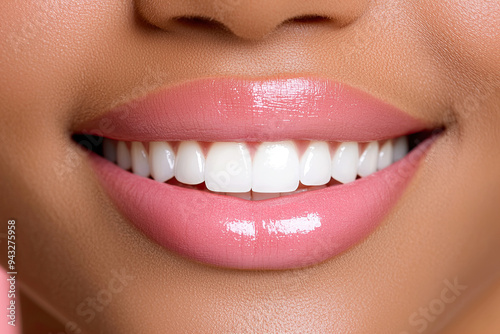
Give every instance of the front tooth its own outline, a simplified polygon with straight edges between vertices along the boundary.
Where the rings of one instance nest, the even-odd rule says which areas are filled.
[[[379,146],[378,142],[374,141],[369,143],[366,147],[359,160],[358,171],[358,176],[365,177],[373,173],[377,170],[377,163],[379,150]]]
[[[331,175],[331,158],[328,144],[325,142],[315,141],[310,143],[300,160],[300,182],[304,185],[313,186],[326,184],[330,181]]]
[[[204,182],[205,157],[204,156],[200,145],[195,141],[184,141],[179,144],[175,165],[175,177],[179,182],[191,185],[195,185]]]
[[[400,160],[405,157],[409,150],[408,138],[405,136],[396,139],[394,143],[393,154],[393,162],[399,161]]]
[[[282,142],[265,142],[260,145],[255,154],[253,161],[253,171],[252,190],[256,192],[267,193],[272,193],[289,192],[297,189],[299,182],[299,160],[297,150],[293,141],[284,141]]]
[[[141,142],[131,142],[131,151],[132,169],[135,174],[145,177],[149,177],[150,171],[148,159],[148,155],[144,146]]]
[[[129,149],[127,147],[125,142],[121,141],[120,140],[117,144],[117,163],[119,167],[125,170],[129,170],[131,167],[131,158]]]
[[[115,144],[116,144],[113,140],[106,138],[104,138],[103,143],[103,155],[107,160],[112,162],[116,162],[117,149]]]
[[[380,170],[385,168],[392,164],[393,156],[393,144],[391,140],[389,140],[384,143],[380,149],[378,159],[378,164],[377,169]]]
[[[149,145],[149,154],[151,171],[151,175],[156,181],[160,182],[164,182],[170,179],[174,176],[175,156],[174,152],[172,148],[169,143],[163,142],[151,142]]]
[[[250,153],[245,143],[218,142],[213,144],[206,158],[205,171],[205,180],[206,186],[209,190],[217,192],[238,193],[250,192],[252,185],[252,163]]]
[[[332,159],[332,171],[331,173],[333,178],[342,183],[347,183],[355,181],[358,172],[359,156],[359,150],[357,142],[343,142],[338,146]]]

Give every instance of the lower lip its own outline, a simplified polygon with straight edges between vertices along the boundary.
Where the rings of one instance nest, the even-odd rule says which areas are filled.
[[[103,186],[117,207],[128,220],[146,235],[160,245],[189,259],[221,267],[241,269],[291,269],[317,264],[343,252],[361,241],[376,228],[399,199],[433,140],[429,139],[411,152],[403,159],[383,170],[349,184],[334,186],[319,190],[296,194],[263,201],[251,201],[170,185],[134,175],[93,154],[91,159]]]

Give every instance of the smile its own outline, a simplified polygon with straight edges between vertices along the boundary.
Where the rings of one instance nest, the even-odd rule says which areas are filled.
[[[115,141],[104,139],[103,146],[103,154],[106,159],[117,164],[121,169],[130,170],[135,174],[145,177],[151,176],[154,180],[194,189],[205,190],[249,200],[263,200],[355,181],[357,177],[365,177],[385,168],[405,157],[409,149],[408,138],[404,136],[394,140],[376,141],[367,143],[347,142],[332,143],[323,141],[289,141],[254,143],[232,142],[201,143],[194,141],[170,142],[151,142],[147,143]]]
[[[311,78],[286,78],[272,80],[206,79],[190,82],[160,91],[118,107],[83,126],[81,133],[94,133],[102,142],[100,156],[92,153],[91,161],[104,189],[123,216],[151,239],[167,249],[193,260],[217,266],[241,269],[290,269],[316,264],[341,253],[360,242],[376,228],[398,201],[436,136],[429,135],[432,127],[358,89],[325,79]]]

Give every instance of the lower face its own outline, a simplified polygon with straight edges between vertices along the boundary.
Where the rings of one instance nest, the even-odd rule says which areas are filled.
[[[119,1],[105,4],[56,6],[49,16],[39,14],[48,7],[27,1],[15,6],[7,0],[0,5],[1,23],[0,80],[3,122],[0,138],[6,144],[1,153],[2,220],[16,218],[22,290],[66,324],[70,321],[85,331],[115,333],[159,332],[168,327],[173,332],[311,331],[322,332],[425,332],[437,328],[469,298],[485,288],[498,273],[498,262],[490,255],[499,253],[498,195],[500,191],[498,135],[500,95],[499,38],[493,17],[475,13],[500,13],[499,5],[460,4],[450,1],[413,8],[413,4],[373,5],[356,23],[338,30],[318,23],[291,23],[278,27],[272,34],[252,45],[218,30],[184,27],[171,35],[134,22],[132,6]],[[419,312],[434,300],[441,300],[442,308],[429,316]],[[21,17],[38,24],[16,26]],[[281,112],[265,107],[277,101]],[[321,92],[319,101],[310,92]],[[186,64],[186,54],[194,59]]]

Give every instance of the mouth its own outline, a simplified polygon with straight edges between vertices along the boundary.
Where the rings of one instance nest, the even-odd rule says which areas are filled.
[[[337,255],[359,243],[377,227],[399,199],[438,133],[437,129],[360,90],[330,80],[313,78],[290,78],[272,80],[206,79],[190,82],[160,91],[118,107],[98,118],[88,122],[75,132],[73,140],[98,154],[90,154],[90,160],[103,187],[121,214],[148,237],[167,249],[193,260],[216,266],[239,269],[290,269],[317,264]]]

